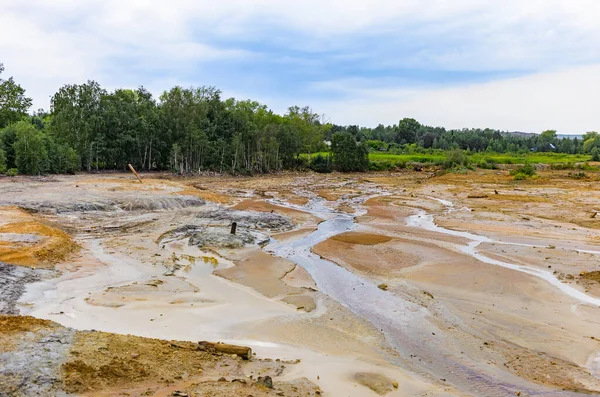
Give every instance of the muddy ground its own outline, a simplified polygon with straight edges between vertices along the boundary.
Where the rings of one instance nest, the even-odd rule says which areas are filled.
[[[393,333],[384,332],[353,308],[328,296],[303,266],[263,250],[274,240],[290,245],[313,234],[321,222],[339,216],[356,216],[354,230],[342,231],[312,246],[312,252],[360,276],[363,283],[387,286],[384,291],[422,309],[427,323],[439,330],[432,335],[421,335],[417,324],[406,330],[408,341],[426,355],[444,354],[495,380],[486,390],[499,390],[502,383],[519,385],[510,394],[529,395],[535,391],[557,396],[566,391],[581,395],[600,394],[600,305],[592,303],[600,297],[600,229],[598,175],[589,172],[586,180],[570,179],[567,172],[545,171],[535,180],[514,182],[506,171],[489,170],[463,175],[410,172],[394,174],[339,175],[287,174],[252,178],[214,177],[179,178],[161,174],[143,175],[142,185],[129,174],[59,176],[51,178],[0,178],[0,374],[0,395],[139,395],[240,396],[295,395],[366,396],[445,396],[482,395],[474,381],[464,381],[399,349]],[[205,340],[251,346],[256,355],[250,360],[198,350],[197,342]],[[425,227],[420,217],[432,216],[437,229]],[[486,239],[470,252],[473,235]],[[572,289],[565,290],[547,280],[550,276]],[[231,222],[237,222],[237,235],[230,235]],[[523,268],[501,267],[496,261]]]

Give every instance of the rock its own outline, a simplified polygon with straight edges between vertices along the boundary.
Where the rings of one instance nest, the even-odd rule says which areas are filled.
[[[258,377],[257,382],[256,380],[255,385],[260,386],[262,386],[268,388],[273,388],[273,384],[272,379],[270,376],[267,376],[263,377]]]
[[[384,395],[389,393],[393,391],[395,387],[393,381],[384,375],[375,373],[355,373],[354,379],[360,384],[367,387],[376,393],[380,395]]]
[[[378,288],[384,291],[387,291],[389,287],[387,284],[383,283],[379,285],[378,284]]]
[[[233,378],[232,383],[236,383],[236,382],[238,383],[247,384],[247,381],[244,379],[234,379]]]
[[[228,380],[224,377],[222,377],[218,379],[218,382],[225,382]]]
[[[397,382],[393,382],[392,386],[394,387],[392,388],[398,389],[399,387],[399,383]]]
[[[157,287],[162,284],[165,283],[161,280],[157,279],[153,279],[146,282],[145,285],[150,286]]]
[[[187,397],[190,396],[186,393],[179,391],[174,391],[172,394],[172,396],[181,397]]]

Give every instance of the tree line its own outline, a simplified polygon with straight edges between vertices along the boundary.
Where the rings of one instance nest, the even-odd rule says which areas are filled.
[[[600,146],[600,135],[590,132],[582,139],[558,139],[554,130],[533,136],[519,136],[492,129],[449,130],[422,125],[414,119],[404,118],[396,125],[371,128],[335,125],[308,107],[292,106],[284,115],[277,114],[264,105],[252,100],[223,99],[221,91],[213,87],[174,87],[155,98],[146,88],[106,90],[94,81],[63,86],[52,96],[50,109],[29,113],[32,103],[24,89],[11,78],[1,79],[4,68],[0,63],[0,172],[15,174],[69,173],[78,171],[123,170],[130,164],[140,170],[168,170],[183,173],[208,171],[239,174],[266,173],[289,169],[311,168],[317,170],[363,171],[369,168],[368,151],[400,152],[417,149],[488,151],[500,153],[536,150],[569,153],[590,153]]]

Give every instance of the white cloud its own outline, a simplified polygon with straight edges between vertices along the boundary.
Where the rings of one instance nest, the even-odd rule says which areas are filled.
[[[0,62],[5,63],[7,75],[12,75],[34,98],[35,107],[48,107],[50,97],[61,85],[95,79],[106,87],[146,85],[155,92],[170,88],[161,84],[204,84],[212,75],[201,66],[211,62],[235,62],[261,57],[277,62],[285,73],[286,65],[310,69],[301,85],[312,86],[319,84],[324,91],[335,92],[342,89],[351,99],[363,94],[369,101],[345,100],[342,106],[324,102],[325,109],[339,122],[358,122],[372,124],[378,121],[394,122],[403,114],[412,115],[433,124],[493,126],[501,128],[539,130],[547,125],[565,130],[572,124],[578,131],[591,128],[590,103],[599,104],[598,97],[588,90],[598,78],[595,67],[578,69],[582,65],[600,63],[600,0],[352,0],[169,0],[0,0]],[[317,71],[330,59],[365,65],[372,70],[402,68],[459,71],[503,71],[524,70],[537,73],[528,77],[466,87],[381,90],[382,81],[398,84],[399,79],[373,81],[372,76],[355,75],[342,76],[334,83],[321,83]],[[295,99],[294,92],[244,92],[244,97],[270,97],[295,103],[302,102],[318,107],[319,97]],[[223,88],[243,91],[245,86],[240,76],[231,76],[232,86]],[[292,54],[270,54],[263,45],[295,50]],[[254,70],[251,78],[259,82],[271,79],[270,73]],[[355,111],[345,112],[345,106],[353,107]]]
[[[564,134],[578,134],[600,129],[598,110],[600,103],[600,63],[598,65],[576,68],[558,72],[544,73],[524,77],[462,87],[438,89],[378,89],[348,88],[355,99],[316,103],[315,107],[324,112],[332,119],[341,124],[354,124],[374,126],[379,123],[396,124],[402,117],[413,117],[425,124],[450,128],[477,127],[487,127],[513,131],[540,132],[546,129],[557,129]]]

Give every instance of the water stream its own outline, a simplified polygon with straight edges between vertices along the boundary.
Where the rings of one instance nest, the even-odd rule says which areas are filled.
[[[429,310],[397,294],[381,290],[370,280],[353,273],[330,261],[321,258],[311,252],[313,246],[334,236],[355,229],[354,216],[333,211],[318,200],[313,200],[301,209],[327,220],[320,223],[317,230],[304,238],[291,242],[280,243],[275,241],[265,247],[265,251],[294,262],[308,271],[315,281],[320,291],[328,295],[357,315],[365,319],[382,331],[387,340],[416,371],[435,377],[475,396],[505,397],[514,396],[517,392],[533,396],[581,396],[577,393],[553,390],[528,382],[512,374],[499,369],[480,359],[461,355],[461,347],[453,340],[445,336],[445,331],[432,324]],[[475,247],[488,239],[467,233],[443,229],[435,225],[432,216],[422,213],[408,219],[409,226],[434,229],[439,232],[467,238],[474,241],[463,249],[465,253],[485,262],[511,268],[519,271],[528,272],[533,269],[504,263],[484,257],[475,251]],[[594,299],[572,288],[556,285],[564,292],[587,303],[596,304]],[[532,272],[528,273],[540,277],[546,277],[544,272]],[[548,276],[546,281],[554,283]]]

